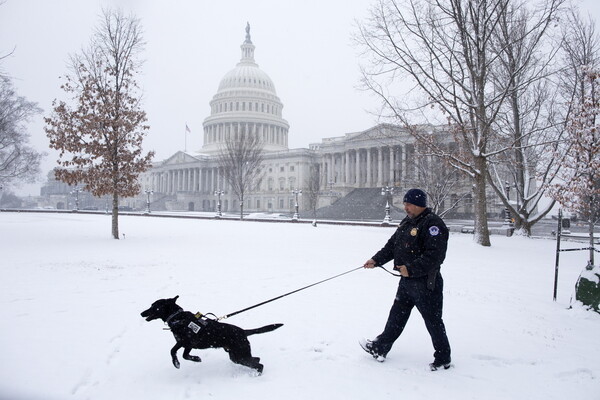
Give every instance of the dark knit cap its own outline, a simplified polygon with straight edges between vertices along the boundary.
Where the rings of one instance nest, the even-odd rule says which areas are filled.
[[[406,192],[404,197],[403,202],[412,204],[421,207],[426,207],[427,197],[425,192],[419,189],[411,189]]]

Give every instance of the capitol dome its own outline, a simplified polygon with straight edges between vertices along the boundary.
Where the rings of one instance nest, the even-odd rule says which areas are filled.
[[[221,81],[218,89],[218,93],[228,90],[242,88],[249,88],[268,91],[275,95],[276,95],[275,88],[271,79],[265,72],[258,68],[258,64],[240,63],[238,66],[226,74]]]
[[[201,153],[217,153],[223,149],[227,140],[237,138],[239,133],[247,133],[257,135],[263,141],[265,151],[280,151],[288,149],[288,135],[289,125],[286,120],[282,118],[283,105],[278,97],[272,80],[266,73],[259,68],[254,59],[254,53],[255,47],[251,40],[249,23],[246,27],[246,38],[241,46],[242,56],[239,63],[221,79],[217,92],[210,103],[211,113],[204,121],[204,142]]]

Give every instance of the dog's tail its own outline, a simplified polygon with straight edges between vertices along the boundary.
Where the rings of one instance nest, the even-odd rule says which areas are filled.
[[[278,324],[272,324],[261,327],[260,328],[245,330],[246,335],[251,336],[249,335],[260,334],[270,332],[284,325],[280,323],[276,323]]]

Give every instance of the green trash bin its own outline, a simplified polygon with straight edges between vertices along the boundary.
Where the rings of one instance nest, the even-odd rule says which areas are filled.
[[[588,308],[600,313],[600,266],[586,266],[586,267],[580,276],[576,284],[576,299],[582,303]]]

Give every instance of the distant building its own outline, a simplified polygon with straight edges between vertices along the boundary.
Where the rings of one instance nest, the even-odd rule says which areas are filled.
[[[409,161],[414,153],[414,139],[407,133],[392,125],[380,125],[363,132],[350,133],[340,137],[324,139],[321,143],[310,144],[309,149],[288,149],[289,124],[283,117],[283,104],[277,94],[273,80],[255,63],[254,52],[255,48],[247,26],[245,40],[241,46],[241,59],[234,69],[225,74],[218,86],[217,92],[210,103],[210,116],[204,120],[203,147],[195,154],[180,151],[164,161],[155,163],[152,169],[141,177],[142,186],[153,190],[153,208],[163,208],[168,210],[215,211],[217,199],[214,194],[217,189],[227,192],[222,199],[222,211],[239,211],[237,201],[229,190],[218,165],[217,156],[229,138],[241,132],[257,135],[263,140],[265,153],[263,166],[264,176],[257,188],[247,196],[244,209],[249,212],[267,212],[288,213],[294,210],[295,199],[291,191],[295,189],[307,190],[309,175],[319,174],[322,194],[319,198],[318,206],[327,205],[356,188],[380,187],[385,184],[400,186],[412,177],[414,169]],[[307,197],[299,196],[300,210],[307,209]]]

